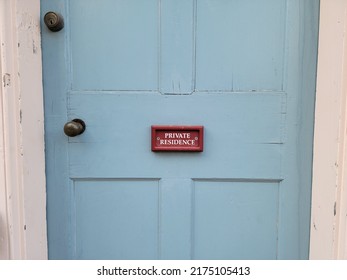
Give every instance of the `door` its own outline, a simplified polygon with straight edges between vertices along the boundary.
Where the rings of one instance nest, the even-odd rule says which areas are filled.
[[[41,0],[42,17],[49,11],[60,13],[64,19],[64,29],[54,33],[42,24],[43,48],[47,177],[47,200],[49,255],[52,259],[308,259],[313,125],[318,25],[319,0],[279,0],[101,0]],[[152,125],[203,126],[203,151],[151,151],[151,129]],[[65,136],[63,126],[74,119],[84,120],[86,128],[83,134],[73,137]]]

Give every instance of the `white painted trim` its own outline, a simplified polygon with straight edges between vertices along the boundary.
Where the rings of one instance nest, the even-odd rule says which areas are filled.
[[[1,42],[0,47],[1,101],[0,116],[1,126],[0,140],[0,200],[3,204],[0,208],[1,227],[0,232],[0,259],[47,259],[46,206],[44,151],[43,102],[40,30],[40,0],[16,0],[12,1],[0,0],[0,38]]]
[[[321,0],[320,19],[317,84],[314,148],[312,202],[310,259],[347,259],[346,237],[347,193],[346,189],[347,167],[347,139],[346,135],[347,121],[346,111],[347,107],[346,101],[347,85],[347,43],[346,39],[347,21],[347,0]]]
[[[342,69],[340,77],[341,79],[341,110],[339,136],[338,165],[337,195],[336,196],[336,212],[335,219],[336,219],[334,250],[334,258],[339,259],[347,259],[347,36],[347,4],[344,0],[343,21],[343,32],[342,55],[341,59]]]
[[[3,99],[4,92],[3,87],[7,83],[4,79],[5,73],[3,65],[5,64],[5,56],[2,44],[5,30],[4,23],[4,11],[3,2],[0,2],[0,67],[1,80],[0,93],[0,259],[9,259],[10,254],[9,251],[9,232],[8,225],[7,198],[6,184],[5,147],[5,135],[4,131],[5,121],[4,119],[6,110],[4,106],[4,97]]]

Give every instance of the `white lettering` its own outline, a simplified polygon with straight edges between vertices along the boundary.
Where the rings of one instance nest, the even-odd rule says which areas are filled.
[[[172,139],[190,139],[191,137],[191,133],[165,133],[164,136],[167,140],[167,138]]]
[[[188,146],[196,146],[196,140],[192,140],[186,139],[188,140],[180,139],[160,139],[159,144],[160,145],[166,145],[170,146],[171,145]]]

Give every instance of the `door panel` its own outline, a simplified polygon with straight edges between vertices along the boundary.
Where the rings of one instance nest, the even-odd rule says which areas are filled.
[[[69,15],[69,31],[70,35],[71,68],[72,89],[78,91],[95,90],[99,91],[110,90],[157,90],[158,80],[158,25],[159,21],[158,14],[158,4],[156,0],[143,1],[139,0],[105,0],[101,2],[90,0],[68,1]]]
[[[74,185],[75,199],[74,203],[75,211],[76,241],[76,257],[82,259],[103,259],[108,258],[112,259],[116,258],[135,259],[158,259],[158,226],[159,218],[158,199],[159,193],[158,184],[158,180],[124,180],[78,180],[74,181]]]
[[[254,91],[283,91],[283,77],[286,33],[285,31],[287,19],[286,10],[286,0],[276,0],[256,1],[252,0],[240,1],[231,1],[197,0],[196,46],[196,91],[221,91],[225,92]]]
[[[43,43],[47,162],[47,180],[49,257],[53,259],[297,259],[308,258],[313,118],[319,1],[279,0],[252,1],[228,0],[102,0],[51,1],[41,0],[43,16],[49,9],[61,13],[65,20],[65,29],[55,34],[42,25]],[[151,125],[204,125],[204,152],[151,152]],[[76,118],[84,119],[87,127],[82,135],[71,138],[64,135],[62,129],[66,122]]]
[[[279,182],[263,181],[236,181],[196,180],[194,186],[194,198],[195,196],[194,219],[194,246],[194,259],[276,259],[277,247],[278,202],[279,186]]]

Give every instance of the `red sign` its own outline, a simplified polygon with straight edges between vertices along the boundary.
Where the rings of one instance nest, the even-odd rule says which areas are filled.
[[[156,152],[159,151],[195,152],[203,152],[203,126],[152,126],[152,151]]]

